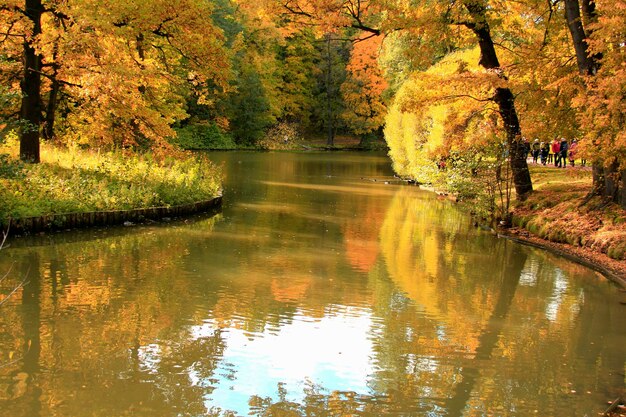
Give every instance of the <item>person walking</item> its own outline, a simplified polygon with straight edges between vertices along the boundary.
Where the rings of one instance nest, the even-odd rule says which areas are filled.
[[[554,157],[551,148],[552,143],[551,141],[547,141],[545,145],[546,145],[547,151],[547,163],[552,165]]]
[[[549,143],[550,142],[541,142],[540,147],[540,156],[541,164],[545,166],[547,162],[550,150]]]
[[[575,158],[576,160],[577,150],[578,144],[576,139],[573,139],[569,149],[569,159],[571,167],[575,166]]]
[[[532,148],[532,155],[533,163],[537,164],[540,151],[540,146],[539,139],[537,138],[533,141]]]
[[[567,158],[569,146],[567,141],[565,138],[561,138],[560,147],[559,163],[559,167],[567,168]]]
[[[560,157],[560,143],[556,138],[552,141],[551,145],[551,149],[552,153],[554,156],[554,163],[555,167],[559,167]]]

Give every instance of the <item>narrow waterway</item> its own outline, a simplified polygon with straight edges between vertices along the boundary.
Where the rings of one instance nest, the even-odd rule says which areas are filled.
[[[0,252],[0,350],[0,416],[25,417],[65,416],[364,416],[595,416],[623,390],[626,353],[625,309],[615,286],[593,271],[543,251],[519,245],[473,228],[469,218],[448,201],[395,180],[385,155],[354,153],[259,153],[229,152],[210,155],[224,166],[226,176],[223,211],[220,215],[123,228],[78,231],[16,239]]]

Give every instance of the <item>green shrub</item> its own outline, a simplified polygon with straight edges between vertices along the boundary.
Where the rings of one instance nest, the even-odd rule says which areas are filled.
[[[8,154],[0,154],[0,178],[18,178],[23,176],[23,172],[24,164],[20,161],[12,160]]]
[[[607,255],[613,259],[622,260],[626,260],[626,239],[621,239],[623,240],[618,240],[612,243],[609,247],[607,251]]]
[[[170,139],[170,142],[177,145],[183,149],[194,150],[234,149],[237,147],[232,138],[221,130],[218,126],[212,123],[206,124],[191,124],[184,127],[175,129],[177,133],[177,137]]]

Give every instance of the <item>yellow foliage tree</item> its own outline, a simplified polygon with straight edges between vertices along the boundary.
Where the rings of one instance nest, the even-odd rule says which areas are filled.
[[[520,125],[515,103],[515,96],[510,87],[506,73],[506,68],[501,65],[494,39],[504,33],[501,29],[501,20],[509,13],[508,2],[479,0],[467,0],[451,3],[447,1],[432,1],[417,5],[402,0],[392,1],[357,1],[311,0],[307,1],[289,0],[281,2],[284,7],[296,20],[302,18],[311,19],[323,27],[351,27],[376,35],[384,31],[406,30],[419,39],[415,47],[420,48],[424,45],[424,53],[440,52],[449,53],[448,47],[465,48],[472,45],[478,46],[480,53],[477,63],[484,70],[481,79],[492,81],[491,96],[484,98],[497,106],[497,111],[507,144],[511,169],[518,198],[523,199],[533,188],[526,160],[526,150],[522,138]],[[459,76],[450,81],[455,84],[462,80]],[[435,59],[431,55],[428,60]]]
[[[205,18],[211,14],[210,3],[199,0],[185,0],[133,2],[90,0],[74,0],[63,2],[47,2],[28,0],[24,3],[13,0],[0,3],[0,26],[6,35],[0,45],[1,52],[10,62],[21,61],[23,66],[0,67],[4,80],[15,79],[15,67],[22,71],[22,104],[21,119],[29,121],[29,128],[22,130],[22,143],[28,145],[21,157],[37,162],[39,158],[39,135],[44,123],[50,137],[56,115],[62,114],[63,128],[77,140],[94,142],[103,145],[129,147],[166,147],[165,137],[173,135],[170,125],[185,116],[184,100],[188,94],[198,94],[204,102],[210,103],[214,96],[225,88],[228,75],[228,58],[222,43],[222,33]],[[16,90],[20,85],[14,81],[11,87]],[[59,112],[61,97],[63,110]]]
[[[592,70],[584,77],[586,89],[579,89],[579,94],[573,102],[579,113],[579,118],[584,134],[584,149],[589,157],[599,162],[594,167],[596,192],[609,198],[626,208],[626,123],[624,116],[626,112],[626,66],[624,36],[626,29],[626,2],[622,0],[616,1],[597,1],[598,13],[587,17],[588,31],[588,49],[587,54]],[[590,12],[583,7],[583,13]]]

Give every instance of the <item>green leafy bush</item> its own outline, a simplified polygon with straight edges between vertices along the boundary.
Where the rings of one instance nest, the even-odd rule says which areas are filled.
[[[181,128],[175,129],[177,133],[177,137],[170,139],[170,142],[177,145],[183,149],[194,150],[232,149],[237,147],[235,143],[231,137],[223,132],[218,126],[212,123],[206,124],[192,124]]]
[[[12,160],[8,154],[0,154],[0,178],[18,178],[23,176],[23,170],[24,166],[22,162],[14,160]]]

